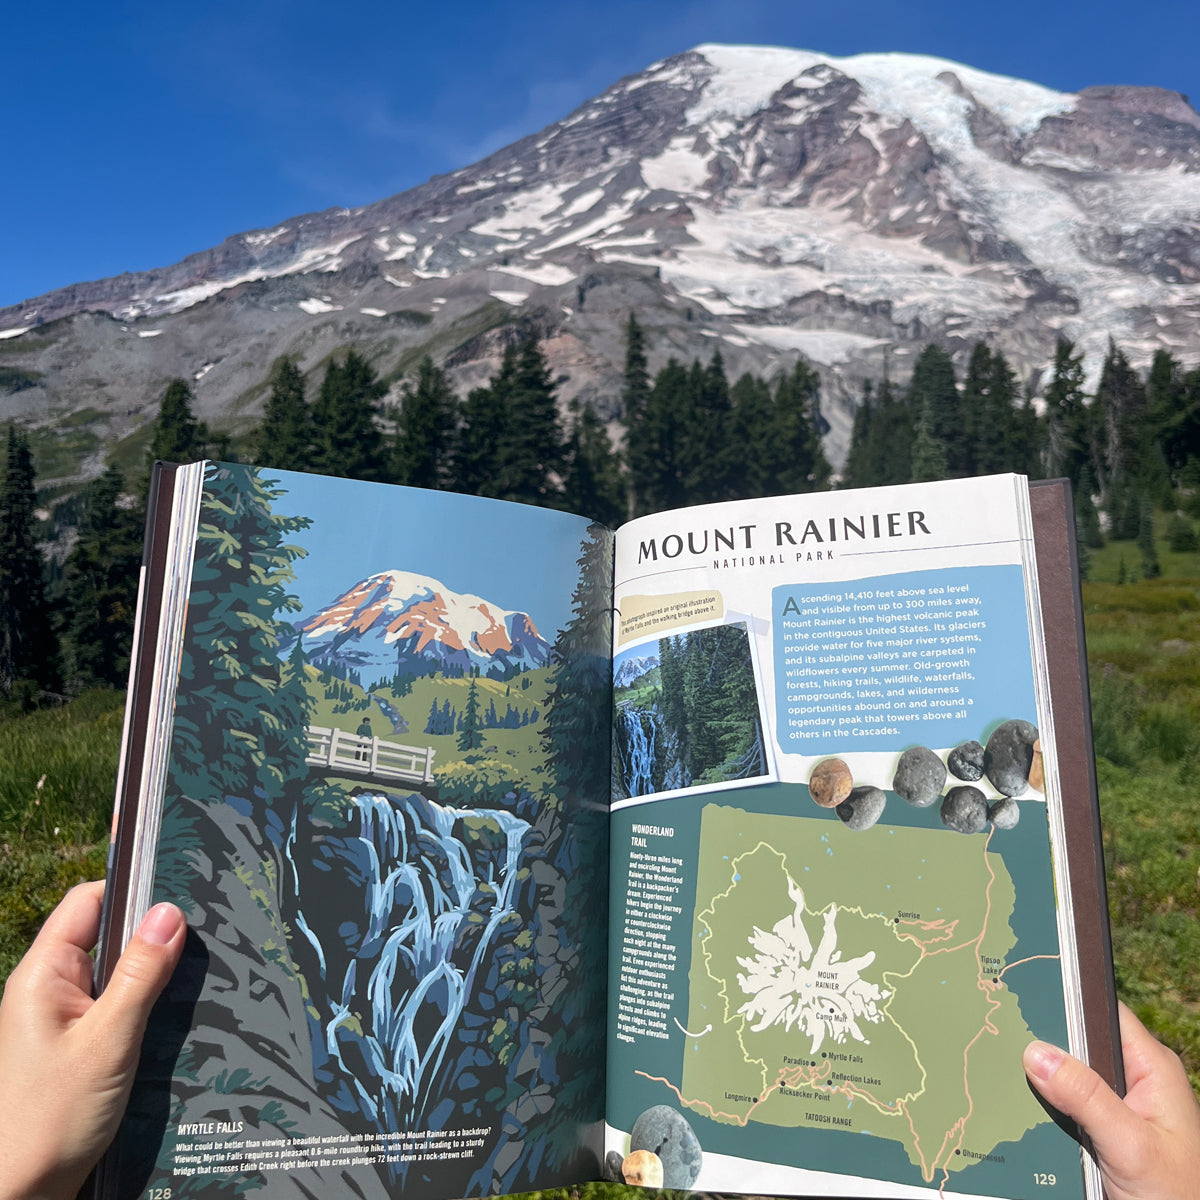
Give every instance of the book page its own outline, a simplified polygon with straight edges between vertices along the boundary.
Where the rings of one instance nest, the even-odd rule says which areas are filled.
[[[602,1111],[605,930],[592,901],[605,888],[608,816],[602,803],[609,770],[611,534],[567,514],[476,498],[209,463],[197,515],[176,534],[195,548],[180,584],[189,604],[171,659],[174,708],[153,858],[154,901],[172,899],[188,913],[188,948],[153,1022],[127,1118],[105,1174],[116,1195],[343,1195],[440,1199],[569,1183],[594,1173]]]
[[[1054,762],[1036,668],[1027,590],[1029,542],[1025,480],[1010,476],[712,505],[642,518],[619,531],[616,552],[607,1170],[613,1175],[632,1153],[657,1147],[666,1187],[783,1194],[1025,1197],[1049,1186],[1057,1197],[1085,1194],[1079,1151],[1036,1102],[1021,1071],[1021,1050],[1035,1036],[1064,1045],[1068,1026],[1047,812],[1045,769]]]

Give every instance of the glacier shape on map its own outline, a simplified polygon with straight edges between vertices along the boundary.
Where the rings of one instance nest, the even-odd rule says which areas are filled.
[[[789,876],[787,887],[795,910],[766,931],[756,927],[749,940],[754,957],[737,957],[745,972],[736,976],[742,992],[751,997],[737,1011],[752,1023],[751,1030],[757,1033],[777,1025],[787,1029],[797,1028],[812,1039],[810,1053],[816,1054],[827,1037],[839,1044],[850,1039],[870,1044],[858,1022],[879,1023],[884,1017],[878,1005],[892,993],[862,978],[862,972],[876,960],[874,951],[843,961],[837,944],[836,907],[831,905],[823,914],[823,931],[815,953],[804,920],[804,892]]]

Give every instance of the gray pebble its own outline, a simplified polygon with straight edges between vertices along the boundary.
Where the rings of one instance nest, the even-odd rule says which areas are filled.
[[[837,805],[835,810],[838,816],[848,828],[857,831],[867,830],[877,822],[883,811],[886,803],[886,793],[877,787],[866,785],[852,789],[847,799]]]
[[[630,1139],[630,1151],[647,1150],[659,1156],[663,1165],[663,1187],[670,1189],[689,1189],[695,1181],[701,1168],[702,1153],[699,1141],[690,1125],[683,1116],[667,1105],[657,1105],[642,1112],[634,1124]]]
[[[614,1150],[609,1150],[605,1157],[603,1175],[606,1182],[613,1183],[624,1183],[622,1170],[623,1158],[621,1154]]]
[[[991,804],[988,809],[988,818],[997,829],[1011,829],[1017,825],[1020,815],[1020,807],[1017,801],[1010,797],[1005,796]]]
[[[950,772],[958,779],[974,783],[983,777],[985,748],[977,741],[971,740],[962,743],[949,753],[947,764]]]
[[[925,747],[913,747],[903,752],[898,761],[893,781],[893,790],[911,805],[922,808],[931,806],[939,799],[947,774],[945,765],[937,754]]]
[[[963,785],[950,789],[942,803],[940,811],[941,820],[947,827],[960,833],[971,834],[981,832],[987,827],[988,817],[988,807],[984,795],[979,789],[969,785]]]
[[[1007,796],[1019,795],[1027,789],[1034,752],[1034,744],[1038,739],[1038,729],[1025,720],[1009,720],[999,726],[988,740],[984,760],[984,771],[996,790]]]

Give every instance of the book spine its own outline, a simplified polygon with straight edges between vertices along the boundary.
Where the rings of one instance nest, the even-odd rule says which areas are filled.
[[[96,958],[95,989],[98,993],[106,985],[130,933],[125,920],[136,838],[140,776],[146,753],[149,728],[148,718],[159,619],[167,572],[167,550],[174,503],[175,465],[159,462],[153,465],[147,501],[147,516],[128,685],[116,784],[99,948]]]

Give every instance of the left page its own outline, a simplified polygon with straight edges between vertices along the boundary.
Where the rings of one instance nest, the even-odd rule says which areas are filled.
[[[587,801],[608,771],[611,534],[567,514],[469,497],[222,464],[206,464],[196,528],[175,531],[195,541],[181,641],[165,655],[175,702],[158,737],[167,753],[147,904],[172,899],[190,922],[185,958],[154,1015],[126,1121],[101,1175],[105,1196],[348,1195],[444,1198],[524,1190],[594,1177],[603,1099],[604,924],[591,901],[606,879],[607,812]]]

